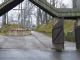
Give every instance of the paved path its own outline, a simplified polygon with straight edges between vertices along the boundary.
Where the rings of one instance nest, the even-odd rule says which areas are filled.
[[[80,60],[80,52],[77,52],[75,49],[75,43],[67,42],[65,42],[65,47],[66,47],[64,51],[62,52],[55,52],[55,51],[51,49],[53,47],[51,42],[51,38],[46,36],[43,34],[36,32],[32,31],[32,35],[22,37],[18,36],[17,37],[13,36],[15,37],[11,36],[0,36],[0,49],[1,47],[0,52],[0,60]]]
[[[52,42],[52,38],[49,37],[44,35],[45,34],[43,34],[36,32],[33,31],[32,34],[34,36],[40,41],[42,42],[44,46],[48,48],[52,48],[53,47]],[[66,47],[63,49],[68,50],[76,50],[76,46],[75,43],[71,42],[68,42],[66,40],[64,46]]]
[[[51,38],[48,37],[40,33],[36,32],[32,32],[32,35],[26,36],[0,36],[0,48],[3,49],[51,49],[52,47],[52,45]]]
[[[0,49],[0,60],[80,60],[80,52],[72,51],[70,51],[58,52],[47,50],[30,50],[32,49],[28,50],[30,49],[25,50],[17,49]]]
[[[80,52],[72,51],[70,51],[58,52],[47,50],[30,50],[32,49],[28,50],[30,49],[25,50],[17,49],[0,49],[0,60],[80,60]]]
[[[52,47],[53,49],[52,40],[50,37],[44,35],[44,34],[32,31],[32,35],[26,36],[0,36],[0,48],[3,49],[3,48],[6,49],[46,49],[44,50],[48,49],[51,50]],[[65,42],[65,50],[75,50],[76,48],[75,47],[75,43],[67,42]]]

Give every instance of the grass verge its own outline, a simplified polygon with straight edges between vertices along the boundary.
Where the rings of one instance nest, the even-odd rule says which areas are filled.
[[[64,24],[64,34],[67,41],[74,42],[74,38],[75,39],[73,35],[69,34],[66,33],[71,32],[73,31],[74,23],[73,21],[65,21]],[[52,25],[53,25],[52,21],[48,22],[47,24],[39,25],[36,29],[36,31],[40,32],[50,37],[52,37]]]

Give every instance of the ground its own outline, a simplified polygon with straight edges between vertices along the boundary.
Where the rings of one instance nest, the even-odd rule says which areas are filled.
[[[53,47],[51,38],[47,36],[44,35],[44,34],[33,31],[32,30],[32,35],[26,36],[20,37],[22,36],[0,36],[0,49],[1,47],[0,52],[0,60],[79,60],[80,58],[80,56],[79,51],[78,53],[75,49],[75,43],[67,42],[65,42],[65,50],[62,52],[55,52],[55,50],[50,49]]]
[[[46,36],[43,34],[38,32],[32,31],[32,35],[24,36],[0,36],[0,48],[3,49],[49,49],[53,48],[52,41],[51,37]],[[76,49],[73,47],[75,47],[75,43],[67,42],[65,42],[65,44],[66,48],[64,49],[68,49],[70,46],[70,50],[72,47],[72,49]]]
[[[32,32],[32,35],[26,36],[0,36],[0,48],[4,49],[2,48],[11,49],[51,49],[52,47],[52,43],[51,38],[48,37],[40,33],[36,32]]]

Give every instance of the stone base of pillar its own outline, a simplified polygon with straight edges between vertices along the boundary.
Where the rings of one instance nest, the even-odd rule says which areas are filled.
[[[62,52],[64,49],[64,44],[54,44],[54,48],[53,49],[58,52]]]
[[[76,47],[77,51],[80,51],[80,44],[76,43]]]

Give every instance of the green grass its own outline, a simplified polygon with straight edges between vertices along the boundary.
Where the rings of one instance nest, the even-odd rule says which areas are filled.
[[[52,30],[52,25],[53,25],[52,21],[51,21],[46,24],[40,25],[35,29],[38,31],[48,33],[50,32],[51,34]],[[73,30],[73,25],[75,24],[71,21],[65,21],[64,24],[64,32],[66,35],[68,31],[69,32]]]
[[[50,37],[52,37],[52,25],[53,25],[52,21],[48,22],[47,24],[39,25],[36,29],[36,31],[40,32]],[[70,35],[67,36],[68,31],[69,32],[72,32],[73,30],[74,22],[72,21],[65,21],[64,24],[64,33],[68,41],[73,41],[74,39],[74,37]]]
[[[46,35],[50,37],[52,37],[52,33],[48,32],[50,33],[43,33]]]
[[[9,30],[9,26],[11,25],[5,25],[1,28],[0,29],[0,34],[7,34],[8,30]]]
[[[39,25],[36,29],[36,31],[47,33],[51,32],[50,33],[52,32],[52,22],[48,22],[47,24]]]
[[[19,27],[17,24],[8,24],[4,25],[1,29],[0,27],[0,34],[3,35],[9,34],[8,33],[10,29],[15,29]]]
[[[68,34],[66,33],[73,31],[74,23],[73,21],[65,21],[64,24],[64,32],[66,36]]]
[[[42,33],[47,36],[52,37],[52,33],[48,32],[39,32]]]

